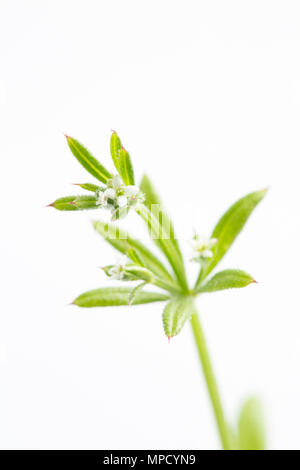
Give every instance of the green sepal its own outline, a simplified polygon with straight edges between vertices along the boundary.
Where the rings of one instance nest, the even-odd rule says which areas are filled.
[[[122,147],[119,153],[119,171],[125,185],[134,185],[135,183],[133,167],[129,153]]]
[[[166,335],[169,339],[179,334],[187,320],[191,318],[193,311],[192,301],[188,298],[181,297],[183,298],[174,299],[170,301],[165,307],[162,316],[164,331]]]
[[[77,297],[72,303],[77,306],[89,308],[94,307],[119,306],[128,305],[129,299],[132,289],[125,287],[110,287],[108,288],[100,288],[86,292]],[[169,296],[160,293],[141,291],[136,294],[132,303],[133,305],[149,303],[168,300]]]
[[[227,289],[236,288],[240,288],[245,287],[252,283],[256,282],[250,275],[243,271],[234,269],[226,269],[228,270],[221,271],[217,273],[203,285],[202,285],[197,289],[197,293],[205,293],[218,291]]]
[[[75,139],[67,136],[67,142],[71,151],[76,158],[83,167],[91,174],[96,178],[102,182],[106,183],[108,179],[113,178],[110,172],[94,157],[91,154],[84,146]]]

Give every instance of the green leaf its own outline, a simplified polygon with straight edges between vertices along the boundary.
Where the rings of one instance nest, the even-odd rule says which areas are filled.
[[[109,288],[101,288],[89,291],[84,293],[78,297],[72,303],[81,307],[88,307],[86,308],[94,307],[117,306],[128,305],[132,289],[124,287],[111,287]],[[168,296],[160,293],[141,291],[143,292],[137,292],[133,301],[134,305],[168,300],[170,298]]]
[[[245,287],[252,283],[256,282],[250,275],[243,271],[239,270],[232,269],[228,269],[217,273],[203,285],[198,288],[197,291],[198,293],[211,292],[223,290],[233,288],[240,288]]]
[[[145,195],[145,204],[150,210],[152,204],[161,204],[161,201],[154,187],[149,178],[146,174],[144,174],[140,184],[140,188],[141,190]]]
[[[134,299],[137,293],[142,290],[145,285],[147,285],[147,282],[143,282],[143,283],[137,285],[131,292],[129,296],[129,305],[132,305]]]
[[[90,153],[83,145],[73,138],[67,136],[67,141],[70,149],[73,154],[84,168],[97,179],[104,183],[106,183],[108,179],[112,178],[111,173],[104,167],[100,163],[97,159],[90,154]]]
[[[143,280],[151,284],[154,280],[154,276],[152,272],[148,269],[144,267],[133,265],[132,266],[128,265],[129,266],[126,266],[125,272],[139,280]]]
[[[65,196],[67,197],[63,197],[56,200],[52,203],[47,206],[49,207],[53,207],[58,210],[65,211],[72,211],[77,210],[75,206],[71,203],[76,199],[77,196]]]
[[[190,299],[182,297],[183,298],[174,299],[168,302],[164,309],[162,317],[164,330],[166,335],[169,339],[179,334],[187,320],[189,320],[192,314],[192,303]]]
[[[116,169],[120,175],[120,152],[122,148],[122,144],[120,139],[116,132],[114,130],[111,137],[110,146],[111,156]]]
[[[85,190],[96,193],[100,188],[100,186],[90,183],[84,183],[82,184],[75,184],[73,185],[78,186]]]
[[[99,206],[96,205],[96,200],[95,196],[90,196],[85,195],[81,196],[70,196],[59,198],[48,206],[53,207],[58,210],[65,211],[83,210],[90,209],[97,209]]]
[[[100,221],[95,221],[93,224],[96,231],[109,243],[116,249],[122,253],[128,255],[133,262],[137,262],[136,252],[138,256],[139,262],[142,261],[143,265],[152,271],[159,277],[174,285],[174,281],[172,277],[161,261],[143,244],[132,236],[127,232],[121,229],[115,224],[111,224]],[[133,254],[132,249],[135,253]]]
[[[159,211],[159,219],[161,224],[163,220],[168,229],[169,234],[170,232],[170,238],[172,242],[180,257],[182,257],[178,242],[174,231],[174,227],[172,222],[170,218],[166,212],[155,188],[147,175],[144,175],[140,184],[140,190],[144,193],[145,197],[145,204],[150,211],[152,205],[159,205]]]
[[[249,398],[246,402],[242,408],[240,415],[239,422],[239,446],[241,450],[265,450],[265,433],[262,413],[262,409],[260,401],[255,398]]]
[[[216,238],[218,241],[213,250],[213,257],[203,263],[202,269],[198,278],[196,285],[196,288],[207,276],[221,260],[231,246],[235,239],[241,231],[255,207],[263,199],[266,194],[267,190],[263,190],[251,193],[242,198],[229,208],[229,210],[222,216],[212,233],[211,238]]]
[[[125,185],[133,185],[135,184],[134,173],[132,164],[129,153],[122,147],[119,153],[119,163],[120,175],[124,181]]]
[[[147,224],[150,236],[157,245],[165,255],[173,269],[175,275],[181,287],[186,291],[188,290],[187,280],[186,279],[184,265],[181,253],[179,253],[174,245],[173,241],[170,237],[170,233],[164,222],[160,223],[159,219],[155,215],[152,210],[151,212],[145,205],[141,205],[135,210],[143,219]]]

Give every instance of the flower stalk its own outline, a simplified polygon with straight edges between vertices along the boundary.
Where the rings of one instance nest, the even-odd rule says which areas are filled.
[[[197,311],[195,310],[191,318],[191,323],[193,334],[202,368],[213,409],[222,445],[224,450],[228,450],[231,448],[230,443],[230,436],[225,418],[220,396],[214,374],[212,365],[206,343],[204,334]]]

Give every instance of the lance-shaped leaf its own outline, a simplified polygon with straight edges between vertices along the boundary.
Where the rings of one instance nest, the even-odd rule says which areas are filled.
[[[90,308],[91,307],[120,306],[129,304],[132,288],[122,287],[110,287],[108,288],[101,288],[89,291],[84,293],[75,299],[72,303],[78,306]],[[149,303],[169,300],[168,296],[160,293],[141,291],[137,292],[132,302],[132,305]]]
[[[100,188],[100,186],[90,183],[84,183],[82,184],[75,184],[73,185],[78,186],[85,190],[96,193]]]
[[[82,166],[91,174],[96,178],[102,182],[105,183],[112,177],[111,173],[94,157],[91,154],[84,146],[75,139],[67,136],[67,141],[70,149],[73,154]]]
[[[114,131],[113,131],[110,142],[110,146],[111,156],[116,169],[120,175],[120,152],[122,148],[122,144],[120,139],[116,132]]]
[[[170,234],[170,238],[180,257],[182,257],[181,253],[176,237],[173,224],[169,216],[168,216],[158,195],[155,188],[147,175],[144,175],[140,184],[140,189],[145,195],[145,204],[151,212],[151,206],[159,206],[159,210],[154,209],[153,213],[157,215],[160,220],[162,224],[162,222],[168,227],[168,231]]]
[[[148,269],[144,267],[133,265],[127,265],[126,268],[125,272],[132,276],[136,279],[140,280],[144,280],[145,282],[152,283],[154,280],[154,274]]]
[[[53,203],[49,204],[50,207],[54,207],[58,210],[65,211],[84,210],[91,209],[96,209],[100,207],[96,205],[96,200],[95,196],[90,196],[85,195],[81,196],[69,196],[60,198],[54,201]]]
[[[137,212],[143,219],[147,224],[149,230],[150,236],[157,245],[165,255],[173,269],[175,275],[179,283],[184,290],[188,289],[183,260],[181,256],[174,245],[173,240],[170,239],[170,234],[162,220],[161,224],[159,220],[155,215],[151,209],[151,211],[144,205],[140,205],[136,210]]]
[[[265,450],[265,433],[262,413],[262,409],[260,401],[255,398],[250,398],[246,402],[242,408],[240,415],[239,422],[239,448],[242,450]]]
[[[122,147],[119,153],[119,169],[120,175],[124,181],[125,185],[134,185],[135,183],[133,167],[129,153]]]
[[[71,203],[75,200],[77,196],[67,196],[65,197],[59,198],[52,203],[47,206],[49,207],[53,207],[58,210],[65,211],[72,211],[77,210],[75,206],[72,204]]]
[[[93,224],[96,231],[109,243],[116,249],[122,253],[127,255],[134,262],[142,263],[142,264],[149,269],[159,277],[165,280],[169,283],[174,286],[174,281],[172,277],[161,261],[142,243],[127,232],[121,229],[115,224],[111,224],[101,221],[95,221]],[[137,253],[138,259],[136,256]]]
[[[250,275],[243,271],[239,270],[232,269],[228,269],[217,273],[203,285],[202,285],[197,289],[197,293],[212,292],[228,289],[235,288],[240,288],[245,287],[252,283],[256,282]]]
[[[164,309],[162,317],[164,330],[167,337],[170,338],[179,334],[187,320],[189,320],[193,312],[192,308],[192,302],[190,299],[182,297],[177,299],[170,300]]]
[[[252,212],[259,202],[263,199],[266,194],[267,190],[263,190],[251,193],[242,198],[229,208],[229,210],[222,216],[212,233],[211,238],[217,239],[217,243],[213,249],[213,256],[203,263],[201,271],[196,284],[196,288],[205,277],[210,273],[223,257],[241,231]]]

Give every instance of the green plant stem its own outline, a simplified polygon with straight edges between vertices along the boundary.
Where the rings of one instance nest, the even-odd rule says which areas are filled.
[[[230,450],[230,439],[227,424],[225,420],[223,409],[215,378],[203,331],[199,318],[197,311],[192,315],[191,322],[192,328],[202,367],[213,408],[220,436],[224,450]]]

